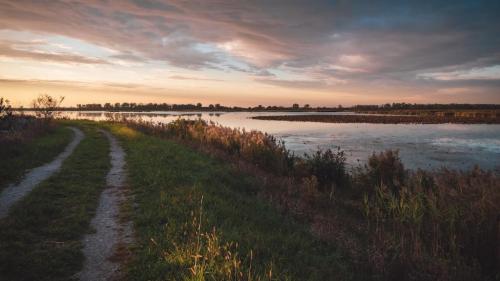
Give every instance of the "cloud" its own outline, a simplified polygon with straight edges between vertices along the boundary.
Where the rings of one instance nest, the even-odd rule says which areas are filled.
[[[272,79],[256,79],[256,81],[262,83],[271,85],[276,86],[291,88],[298,89],[320,89],[325,88],[329,85],[323,81],[309,80],[294,80]]]
[[[299,81],[294,81],[284,78],[253,80],[268,84],[301,87],[324,87],[337,79],[357,86],[374,81],[400,81],[412,86],[429,83],[421,77],[443,78],[446,72],[451,75],[500,66],[499,1],[435,1],[425,4],[419,2],[403,3],[392,1],[379,1],[375,4],[371,1],[317,1],[310,3],[291,1],[182,1],[138,0],[106,1],[90,0],[16,1],[0,0],[0,29],[19,30],[61,35],[81,40],[118,51],[111,58],[137,62],[160,61],[176,67],[191,69],[211,69],[236,71],[255,76],[271,77],[279,70],[310,77]],[[47,60],[63,60],[84,63],[103,63],[92,59],[67,54],[59,55],[7,49],[11,56]]]
[[[171,79],[180,80],[190,80],[207,81],[218,81],[216,82],[225,81],[221,79],[203,78],[187,76],[175,75],[173,75],[168,77]]]
[[[47,61],[63,63],[88,64],[108,64],[108,62],[104,60],[97,58],[88,57],[75,54],[67,53],[50,53],[38,50],[29,50],[22,48],[15,47],[17,46],[15,45],[23,47],[29,46],[30,48],[34,46],[36,47],[36,43],[30,42],[12,42],[0,41],[0,56],[4,57],[25,59],[43,61]]]

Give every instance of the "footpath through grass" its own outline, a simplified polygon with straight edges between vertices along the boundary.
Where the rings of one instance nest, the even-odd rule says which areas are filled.
[[[137,204],[132,214],[137,238],[137,247],[134,252],[134,257],[129,266],[129,279],[134,280],[352,280],[354,274],[348,263],[335,248],[314,238],[305,227],[278,213],[276,209],[266,204],[264,199],[257,198],[254,179],[238,173],[227,164],[170,141],[144,135],[121,125],[111,125],[111,131],[120,137],[126,149],[130,184]]]
[[[81,269],[83,259],[81,239],[84,234],[89,231],[89,223],[94,214],[100,193],[105,186],[105,177],[110,167],[108,154],[109,146],[103,135],[96,130],[95,126],[88,126],[83,122],[79,122],[86,136],[73,153],[64,163],[60,171],[34,189],[31,193],[11,209],[10,215],[0,222],[0,280],[67,280]],[[63,138],[68,131],[59,131]]]
[[[35,168],[53,160],[57,155],[63,151],[67,144],[71,141],[73,134],[69,128],[61,126],[57,126],[53,131],[47,131],[44,135],[35,138],[24,143],[20,143],[15,145],[11,145],[0,147],[0,153],[1,157],[0,166],[0,191],[11,183],[17,181],[23,176],[27,169]]]

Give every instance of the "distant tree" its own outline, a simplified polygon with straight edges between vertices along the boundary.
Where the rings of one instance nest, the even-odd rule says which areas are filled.
[[[199,103],[199,101],[196,105],[197,108],[202,108],[202,103]]]
[[[310,107],[310,105],[309,104],[305,104],[304,107],[305,109],[309,109]]]
[[[32,106],[35,112],[37,117],[41,117],[47,120],[49,120],[53,118],[57,113],[56,111],[60,106],[64,100],[62,96],[58,99],[46,94],[42,94],[32,101]]]
[[[300,107],[298,103],[294,103],[292,106],[293,109],[299,109],[299,107]]]

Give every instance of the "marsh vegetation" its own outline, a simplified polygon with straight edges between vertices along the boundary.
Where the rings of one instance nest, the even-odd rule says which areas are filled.
[[[476,168],[467,172],[442,169],[436,171],[406,170],[395,150],[371,155],[366,164],[348,172],[342,151],[325,150],[303,157],[297,157],[287,149],[282,142],[267,134],[255,131],[250,132],[220,126],[200,120],[190,121],[180,119],[169,124],[158,125],[141,122],[128,122],[128,126],[144,133],[178,141],[201,151],[231,161],[237,169],[262,179],[258,193],[267,198],[281,209],[293,214],[298,218],[314,225],[318,217],[322,216],[322,223],[339,226],[338,216],[331,213],[341,213],[343,222],[350,220],[357,230],[355,240],[343,241],[337,236],[342,230],[336,230],[325,234],[318,230],[323,239],[348,247],[356,247],[352,257],[365,266],[365,270],[382,279],[401,280],[463,280],[496,278],[498,271],[498,220],[500,193],[500,180],[497,174]]]

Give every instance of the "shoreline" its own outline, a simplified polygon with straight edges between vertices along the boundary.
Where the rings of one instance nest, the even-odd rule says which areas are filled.
[[[251,117],[252,119],[265,120],[299,122],[310,122],[333,123],[361,123],[384,124],[446,124],[450,123],[457,124],[500,124],[500,118],[478,118],[454,117],[417,116],[409,115],[405,116],[385,115],[366,115],[288,115],[278,116],[274,115],[264,116],[257,116]]]

